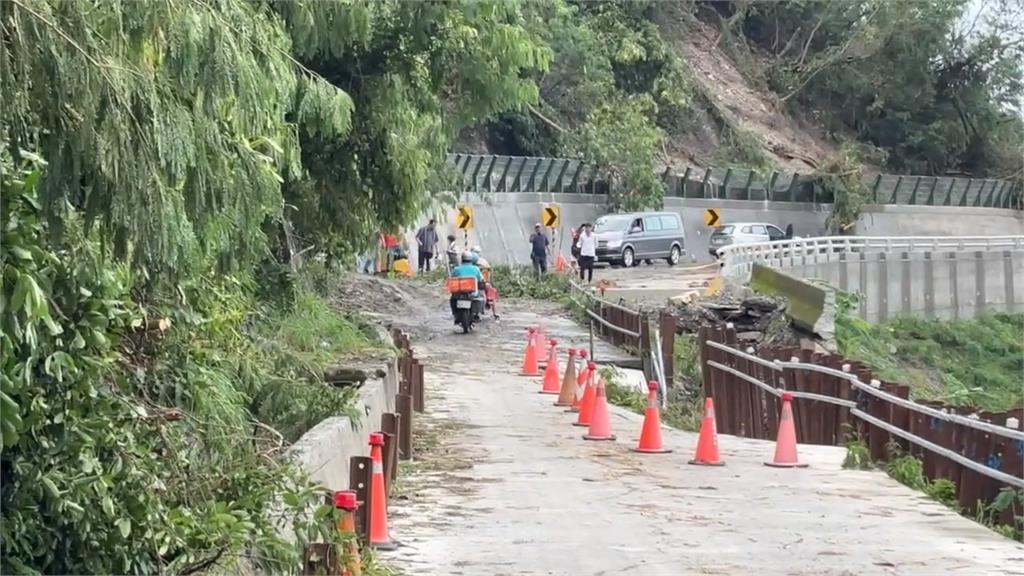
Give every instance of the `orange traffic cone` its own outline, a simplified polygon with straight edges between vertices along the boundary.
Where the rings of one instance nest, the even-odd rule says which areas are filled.
[[[793,395],[785,391],[781,396],[782,405],[779,420],[779,426],[775,454],[772,462],[764,462],[767,466],[784,468],[807,467],[808,464],[798,462],[796,433],[792,410]]]
[[[361,560],[358,541],[355,531],[355,523],[354,514],[358,507],[357,495],[355,491],[339,491],[334,493],[334,507],[342,511],[342,516],[339,522],[339,531],[342,535],[344,548],[342,576],[361,576]]]
[[[522,370],[520,374],[524,376],[536,376],[540,375],[538,362],[537,351],[534,342],[537,336],[535,328],[531,327],[528,330],[528,338]]]
[[[578,420],[573,424],[576,426],[590,427],[596,393],[597,383],[600,379],[598,376],[596,380],[592,374],[588,384],[585,388],[584,392],[580,401]]]
[[[557,341],[553,339],[550,342],[549,360],[543,378],[543,385],[541,393],[548,394],[559,394],[560,390],[559,372],[557,354]]]
[[[725,464],[720,459],[717,438],[717,431],[714,408],[713,399],[709,397],[705,399],[705,412],[701,426],[695,458],[689,461],[690,464],[713,466],[721,466]]]
[[[566,260],[563,255],[559,254],[556,259],[556,264],[555,269],[557,273],[562,273],[566,272],[567,268],[567,264]]]
[[[667,453],[672,451],[663,447],[660,414],[660,405],[658,396],[659,384],[653,380],[649,384],[648,404],[638,445],[633,451],[644,453]]]
[[[535,336],[533,345],[534,347],[535,354],[538,360],[538,365],[540,369],[546,368],[547,360],[545,353],[544,346],[546,341],[545,330],[543,324],[540,324],[535,327]]]
[[[615,436],[611,431],[610,417],[606,397],[605,384],[603,379],[598,381],[592,404],[592,412],[588,434],[582,437],[587,440],[615,440]]]
[[[554,405],[564,407],[570,407],[573,403],[576,391],[577,382],[576,371],[576,358],[577,350],[570,348],[568,351],[568,360],[564,374],[558,398]]]
[[[574,391],[574,395],[572,405],[566,412],[579,412],[582,398],[589,386],[589,382],[593,377],[594,370],[596,366],[593,362],[588,362],[580,371],[577,378],[577,384]]]
[[[384,444],[384,433],[376,432],[370,434],[372,470],[370,513],[370,529],[369,544],[376,549],[387,550],[397,549],[397,544],[392,541],[389,534],[387,510],[387,494],[383,471],[382,448]]]

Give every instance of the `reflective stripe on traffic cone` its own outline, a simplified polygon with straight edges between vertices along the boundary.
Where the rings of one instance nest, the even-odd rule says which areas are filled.
[[[572,405],[575,396],[577,383],[576,372],[576,359],[577,350],[570,348],[568,351],[568,360],[560,389],[558,398],[554,405],[557,406],[568,407]]]
[[[522,370],[520,374],[524,376],[535,376],[540,375],[537,353],[534,341],[537,335],[535,328],[531,327],[528,330],[528,338]]]
[[[592,376],[589,383],[585,389],[580,403],[578,419],[573,425],[578,426],[589,427],[591,420],[596,393],[597,384],[600,380],[599,376],[596,377]]]
[[[766,466],[787,468],[800,467],[807,467],[807,464],[799,463],[797,452],[797,441],[792,409],[793,394],[784,391],[781,396],[782,405],[779,420],[779,426],[775,454],[772,462],[765,462]]]
[[[591,382],[594,377],[594,372],[597,366],[592,362],[588,362],[584,368],[580,372],[577,379],[577,385],[574,391],[574,395],[573,402],[570,408],[565,411],[575,413],[580,411],[580,406],[584,395]]]
[[[603,380],[599,380],[592,404],[592,412],[588,434],[583,436],[584,439],[601,441],[606,440],[615,440],[615,436],[611,433],[610,416],[606,399],[605,384]]]
[[[357,495],[355,491],[340,491],[334,493],[334,508],[341,510],[342,514],[339,524],[339,531],[342,535],[344,548],[343,559],[342,576],[361,576],[361,560],[358,541],[355,531],[355,521],[354,514],[358,507]]]
[[[695,458],[689,461],[690,464],[698,465],[717,466],[721,466],[725,463],[720,459],[717,438],[717,429],[714,408],[713,399],[709,397],[705,399],[705,411],[701,426]]]
[[[559,367],[557,356],[557,341],[553,339],[550,342],[550,347],[548,364],[545,370],[541,393],[548,394],[558,394],[560,390]]]
[[[545,343],[547,342],[544,325],[542,323],[535,326],[535,333],[534,348],[540,369],[545,369],[547,364],[547,357],[545,353]]]
[[[633,450],[641,453],[667,453],[672,451],[663,447],[660,414],[660,405],[658,395],[659,386],[657,382],[651,380],[649,387],[648,402],[638,447]]]
[[[372,547],[383,550],[391,550],[397,548],[397,544],[392,541],[389,534],[387,508],[387,493],[383,470],[382,448],[384,444],[384,436],[382,432],[370,433],[372,469],[370,516],[370,530],[369,543]]]

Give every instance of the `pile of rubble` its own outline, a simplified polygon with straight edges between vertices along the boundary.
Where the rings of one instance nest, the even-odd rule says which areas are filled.
[[[712,299],[673,303],[674,313],[678,318],[677,333],[695,333],[703,326],[723,325],[731,323],[737,332],[737,339],[747,341],[763,341],[766,334],[774,335],[779,329],[788,330],[788,323],[783,315],[786,307],[785,301],[763,296],[749,296],[741,298],[723,295]]]

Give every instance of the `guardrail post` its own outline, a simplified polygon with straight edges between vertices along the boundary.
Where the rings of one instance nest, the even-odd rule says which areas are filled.
[[[711,168],[707,168],[704,175],[703,179],[701,183],[701,192],[702,190],[701,198],[707,198],[708,196],[707,189],[709,180],[711,175]]]
[[[665,379],[666,390],[671,387],[674,380],[674,342],[676,333],[677,319],[673,314],[664,309],[659,312],[659,330],[661,337],[661,353],[663,364],[662,368]]]
[[[412,429],[413,427],[413,407],[414,401],[413,396],[406,394],[397,394],[395,397],[396,409],[399,419],[398,446],[401,460],[411,460],[413,456]]]
[[[831,436],[832,421],[835,417],[834,410],[834,405],[817,401],[809,401],[811,411],[809,421],[810,425],[809,438],[807,442],[823,445],[833,445],[833,440]],[[826,395],[825,375],[819,372],[810,372],[807,381],[808,391],[820,395]],[[825,355],[814,351],[810,356],[810,362],[817,366],[824,366]]]
[[[723,386],[725,393],[724,403],[725,413],[726,434],[737,434],[739,427],[739,395],[740,387],[749,385],[731,374],[723,373],[719,381]],[[722,343],[731,348],[736,348],[736,333],[732,323],[726,325],[723,334]],[[736,356],[726,353],[721,353],[719,362],[735,370],[736,366]],[[716,420],[718,415],[716,410]]]
[[[303,567],[302,572],[303,576],[330,575],[342,573],[337,552],[332,544],[326,543],[307,543],[304,548]]]
[[[356,527],[357,533],[365,543],[370,533],[370,520],[369,505],[372,495],[372,459],[368,456],[352,456],[350,460],[350,468],[349,489],[356,492],[359,505],[355,513]]]
[[[939,181],[939,177],[934,177],[933,183],[929,190],[928,196],[926,201],[926,205],[930,206],[934,206],[935,191]]]
[[[412,361],[412,382],[411,393],[414,411],[421,413],[425,412],[425,382],[424,378],[425,366],[420,360],[414,358]]]
[[[398,450],[399,418],[398,414],[390,413],[383,413],[382,418],[381,426],[384,439],[384,444],[382,452],[383,468],[383,472],[386,483],[386,490],[390,494],[392,484],[397,474]]]
[[[974,182],[974,178],[970,178],[962,194],[958,203],[959,206],[967,206],[967,198],[971,188]]]
[[[952,196],[953,190],[955,186],[956,180],[955,178],[950,178],[950,184],[943,202],[943,206],[947,206],[951,205]]]
[[[753,437],[754,419],[751,410],[751,406],[756,386],[739,378],[735,378],[736,396],[736,419],[737,425],[736,434],[742,437]],[[734,367],[742,374],[751,375],[751,362],[744,357],[734,357]],[[753,353],[753,348],[748,347],[745,351],[749,353]]]
[[[919,176],[915,178],[915,182],[908,204],[913,205],[917,204],[917,194],[921,181],[921,177]]]
[[[630,321],[627,324],[630,330],[639,334],[639,337],[629,337],[628,340],[635,343],[635,347],[643,365],[645,359],[649,359],[649,353],[652,348],[650,330],[648,318],[639,312],[635,314],[626,314],[626,318]],[[655,366],[650,365],[650,373],[646,375],[648,381],[657,379]]]

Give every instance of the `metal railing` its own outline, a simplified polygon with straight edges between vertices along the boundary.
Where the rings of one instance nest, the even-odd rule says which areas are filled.
[[[844,445],[850,432],[863,439],[873,461],[884,461],[901,452],[923,457],[923,474],[930,479],[948,478],[957,484],[959,505],[969,511],[994,498],[1001,487],[1024,490],[1024,408],[1002,413],[989,413],[974,409],[911,400],[909,387],[878,381],[866,366],[835,355],[820,354],[791,347],[737,345],[736,333],[732,326],[701,329],[700,342],[705,394],[715,399],[719,432],[768,439],[773,437],[778,424],[777,398],[787,391],[797,400],[793,406],[798,439],[807,444]],[[899,445],[900,451],[892,452],[893,445]]]
[[[838,254],[846,253],[899,252],[919,252],[1020,250],[1024,249],[1024,235],[1008,236],[956,237],[883,237],[835,236],[730,245],[719,248],[723,276],[731,280],[744,281],[748,279],[754,263],[784,267],[790,265],[835,261]]]
[[[574,281],[570,281],[570,299],[586,313],[590,330],[590,350],[592,357],[594,352],[593,341],[596,326],[599,334],[614,345],[627,347],[639,357],[642,364],[649,361],[649,375],[659,383],[660,400],[663,407],[667,404],[668,366],[663,355],[663,345],[660,327],[656,325],[653,330],[649,327],[650,321],[649,315],[642,309],[633,309],[621,302],[617,303],[600,298]]]

